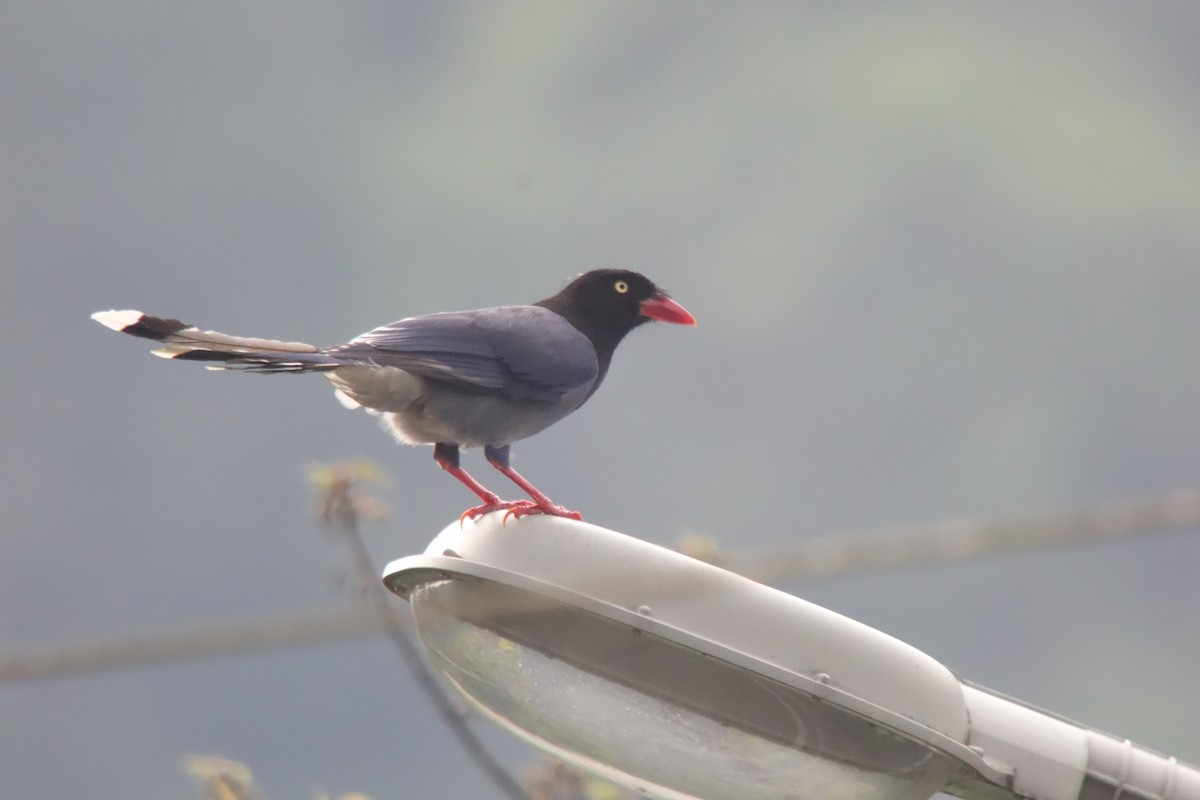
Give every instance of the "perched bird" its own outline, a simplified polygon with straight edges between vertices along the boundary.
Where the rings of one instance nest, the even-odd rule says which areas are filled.
[[[478,496],[483,503],[464,512],[464,519],[503,509],[510,515],[547,514],[580,519],[581,515],[555,504],[508,464],[511,444],[548,428],[580,407],[601,386],[618,343],[634,328],[650,320],[695,326],[694,316],[645,277],[632,271],[600,269],[577,276],[555,295],[535,303],[411,317],[371,330],[344,344],[322,348],[303,343],[233,336],[130,310],[99,311],[91,317],[110,329],[163,343],[153,354],[172,359],[205,362],[212,369],[231,369],[262,373],[322,373],[334,386],[337,397],[347,408],[361,407],[382,417],[384,424],[402,444],[433,444],[435,462]],[[504,502],[460,467],[459,447],[483,446],[486,459],[533,499]]]

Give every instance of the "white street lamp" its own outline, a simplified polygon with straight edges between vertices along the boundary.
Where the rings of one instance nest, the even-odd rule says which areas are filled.
[[[1200,800],[1200,770],[962,681],[936,660],[894,638],[816,605],[689,557],[603,528],[559,518],[535,516],[501,525],[499,513],[472,523],[450,525],[420,554],[389,564],[383,580],[392,591],[409,600],[421,641],[435,670],[476,709],[514,734],[561,759],[655,798],[828,798],[832,800],[921,800],[940,790],[972,800],[1018,797],[1033,800]]]

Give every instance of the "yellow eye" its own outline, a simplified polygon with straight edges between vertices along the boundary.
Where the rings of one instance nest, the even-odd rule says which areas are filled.
[[[628,283],[623,280],[619,280],[615,282],[614,287],[615,291],[620,294],[624,294],[628,292],[629,288]]]

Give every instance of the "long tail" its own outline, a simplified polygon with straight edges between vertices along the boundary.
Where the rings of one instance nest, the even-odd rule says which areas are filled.
[[[330,371],[345,363],[309,344],[257,338],[232,336],[214,331],[206,331],[173,319],[155,317],[136,310],[112,310],[93,313],[92,318],[110,329],[130,335],[163,343],[163,347],[153,350],[154,354],[165,358],[192,361],[210,362],[208,369],[235,369],[261,373]]]

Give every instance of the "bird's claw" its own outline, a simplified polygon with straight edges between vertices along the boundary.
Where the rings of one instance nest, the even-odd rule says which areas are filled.
[[[533,503],[528,503],[520,508],[511,508],[507,510],[501,524],[506,524],[509,518],[519,519],[524,516],[539,514],[562,517],[578,521],[583,520],[580,512],[569,510],[563,507],[555,505],[544,506]]]
[[[460,516],[460,528],[464,523],[466,519],[474,520],[493,511],[506,511],[502,520],[502,525],[506,525],[510,517],[516,519],[526,516],[539,514],[564,517],[578,521],[582,520],[582,515],[576,511],[572,511],[557,505],[541,505],[531,500],[502,501],[498,499],[466,510]]]
[[[473,520],[492,512],[502,510],[506,511],[505,522],[508,514],[519,513],[520,510],[537,506],[532,500],[505,501],[497,499],[493,501],[488,501],[481,505],[467,509],[460,516],[460,528],[467,518]]]

